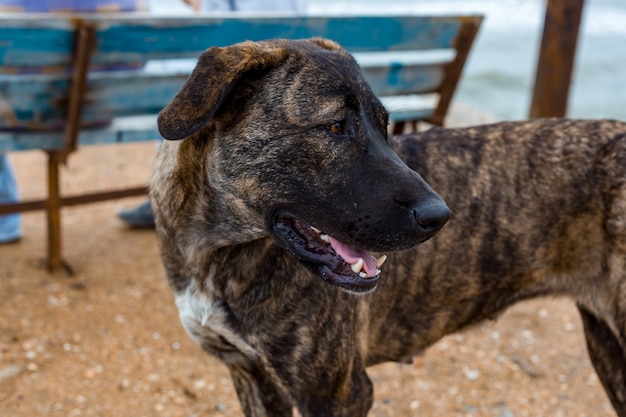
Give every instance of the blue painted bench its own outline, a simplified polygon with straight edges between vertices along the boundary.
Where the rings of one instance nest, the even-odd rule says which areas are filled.
[[[391,112],[391,120],[400,128],[405,121],[423,120],[438,125],[442,124],[468,54],[482,20],[482,16],[302,16],[238,15],[167,17],[121,14],[59,15],[14,14],[0,16],[0,152],[40,149],[48,153],[48,197],[44,200],[0,205],[0,214],[31,210],[46,210],[48,226],[48,268],[54,269],[65,264],[61,255],[61,207],[143,194],[145,187],[65,197],[60,194],[59,183],[60,167],[77,147],[86,145],[154,140],[159,137],[156,127],[156,115],[172,98],[193,68],[194,61],[207,47],[228,45],[246,40],[259,40],[273,38],[304,38],[320,36],[335,40],[356,56],[370,84]],[[118,67],[99,70],[113,63]]]

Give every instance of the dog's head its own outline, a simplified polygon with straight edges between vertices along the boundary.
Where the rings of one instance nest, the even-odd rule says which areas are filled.
[[[334,42],[317,38],[298,41],[276,40],[256,43],[248,42],[224,48],[211,48],[203,54],[191,76],[173,100],[159,115],[159,129],[165,139],[174,140],[182,139],[207,146],[195,146],[207,154],[183,154],[183,147],[178,147],[179,166],[183,165],[181,158],[202,159],[207,166],[194,168],[212,188],[213,205],[232,218],[218,220],[232,222],[235,217],[241,228],[262,231],[258,237],[270,235],[304,265],[326,281],[352,291],[370,291],[378,283],[383,256],[377,260],[369,251],[378,252],[402,250],[423,242],[435,234],[451,215],[447,206],[419,175],[407,167],[387,144],[388,113],[364,80],[356,61]],[[211,222],[223,215],[212,209],[204,221]]]

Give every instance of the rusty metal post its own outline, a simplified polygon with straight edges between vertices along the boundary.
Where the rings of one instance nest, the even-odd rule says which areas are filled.
[[[49,271],[52,271],[63,265],[61,235],[61,224],[60,213],[61,205],[59,175],[59,158],[64,160],[66,156],[64,152],[48,152],[48,195],[46,211],[47,222],[48,250],[47,266]]]
[[[65,125],[65,137],[63,149],[48,152],[48,195],[46,207],[47,215],[48,245],[48,270],[52,271],[63,265],[68,273],[73,274],[69,265],[63,260],[62,249],[61,210],[64,202],[61,196],[59,168],[61,164],[66,164],[68,155],[76,150],[76,146],[80,129],[82,107],[86,90],[87,75],[91,56],[95,43],[96,26],[92,24],[88,24],[78,21],[75,36],[74,56],[70,87],[68,98],[68,113]]]
[[[443,126],[445,116],[451,103],[452,99],[463,70],[466,61],[469,55],[471,46],[476,38],[480,25],[483,19],[482,17],[474,17],[470,18],[461,18],[462,28],[456,40],[456,45],[457,53],[454,60],[448,64],[449,68],[441,84],[440,95],[440,100],[434,113],[430,117],[426,119],[426,122],[440,126]]]
[[[68,111],[65,126],[65,136],[64,145],[65,157],[59,160],[65,165],[68,155],[76,150],[81,121],[82,111],[85,98],[88,71],[92,52],[95,46],[96,26],[92,23],[87,24],[80,22],[77,27],[75,35],[76,36],[71,81],[68,97]]]
[[[548,0],[547,5],[541,47],[537,67],[533,94],[530,112],[530,117],[565,117],[567,110],[567,105],[577,43],[584,0]]]

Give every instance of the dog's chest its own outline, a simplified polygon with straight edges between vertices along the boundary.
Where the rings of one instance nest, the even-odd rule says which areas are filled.
[[[207,280],[201,285],[196,280],[192,280],[187,288],[175,295],[175,302],[178,308],[180,319],[184,327],[193,340],[205,350],[219,357],[228,362],[233,362],[243,359],[242,357],[253,358],[257,356],[257,351],[228,325],[228,312],[223,303],[214,296],[211,280]]]

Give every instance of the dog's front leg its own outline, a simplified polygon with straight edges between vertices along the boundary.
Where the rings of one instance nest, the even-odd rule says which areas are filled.
[[[243,411],[246,417],[291,417],[293,414],[292,409],[292,405],[288,398],[286,393],[282,392],[263,370],[258,369],[254,364],[245,367],[238,365],[229,364],[228,367]]]
[[[336,371],[329,369],[316,369],[315,375],[310,373],[306,391],[300,393],[294,393],[299,411],[303,417],[366,417],[373,404],[373,386],[362,364],[353,364],[352,369],[348,369],[337,385],[327,379],[328,375]]]
[[[579,311],[583,321],[588,350],[591,360],[612,404],[619,417],[626,417],[626,337],[621,337],[621,342],[606,323],[582,307],[578,306]]]
[[[291,396],[296,397],[293,401],[297,407],[302,417],[366,417],[372,405],[373,399],[373,386],[363,366],[357,366],[347,373],[339,385],[330,384],[320,375],[314,377],[310,374],[305,375],[291,376],[291,382],[300,381],[287,387],[288,393],[273,382],[267,373],[254,364],[250,363],[244,366],[231,364],[227,365],[229,369],[242,409],[246,417],[293,417],[293,409]],[[333,371],[316,370],[320,373],[327,375]]]
[[[293,413],[293,405],[297,407],[302,417],[366,417],[373,403],[373,386],[362,364],[355,365],[339,369],[311,369],[302,364],[282,367],[283,371],[288,370],[296,372],[280,376],[276,369],[271,371],[275,378],[282,379],[278,383],[257,363],[250,362],[245,364],[227,364],[243,411],[246,417],[291,417]],[[338,378],[331,380],[327,377],[333,374]]]

